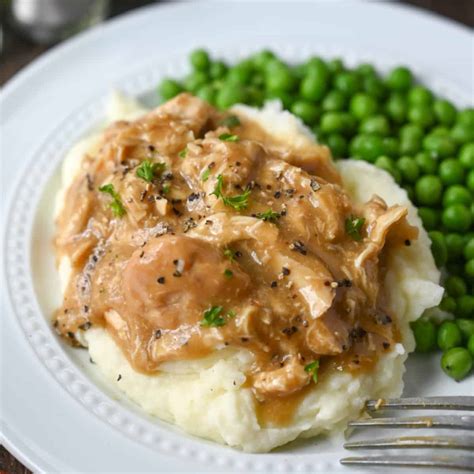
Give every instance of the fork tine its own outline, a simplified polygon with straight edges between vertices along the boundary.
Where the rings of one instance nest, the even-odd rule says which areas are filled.
[[[410,437],[386,438],[375,440],[367,440],[348,442],[344,444],[344,449],[384,449],[417,448],[432,448],[474,450],[474,436],[455,437],[445,436],[447,437],[421,436],[419,437]]]
[[[394,418],[396,417],[378,418],[372,418],[355,420],[349,422],[348,426],[353,427],[373,427],[396,428],[448,428],[468,430],[474,430],[474,416],[466,415],[457,416],[449,415],[439,415],[441,416],[414,417]]]
[[[376,411],[383,408],[398,409],[427,409],[450,410],[463,410],[474,411],[474,397],[470,396],[454,396],[452,397],[423,397],[409,398],[389,399],[369,400],[366,404],[366,408],[370,411]]]
[[[446,468],[468,471],[474,471],[474,467],[473,458],[469,456],[456,456],[456,458],[435,456],[427,458],[419,456],[409,456],[403,455],[397,456],[383,456],[349,457],[341,459],[340,461],[342,465],[384,466],[417,467]]]

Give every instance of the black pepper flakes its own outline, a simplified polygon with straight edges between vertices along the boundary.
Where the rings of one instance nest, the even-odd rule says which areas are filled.
[[[276,191],[274,194],[274,196],[277,200],[278,199],[281,197],[281,193],[280,191]]]
[[[286,276],[288,276],[290,273],[290,269],[289,269],[286,267],[282,267],[282,274]]]
[[[155,339],[160,339],[162,335],[162,333],[161,329],[157,329],[154,334]]]
[[[273,288],[276,288],[277,286],[277,281],[272,281],[270,285],[272,289]]]
[[[305,246],[304,243],[299,240],[296,240],[289,245],[290,249],[299,253],[303,255],[307,255],[307,251]]]
[[[382,344],[384,349],[388,349],[390,346],[390,344],[389,343],[384,341]]]
[[[191,202],[195,201],[196,200],[200,199],[200,194],[198,193],[194,193],[193,191],[187,198],[188,201]]]
[[[79,329],[86,331],[87,330],[92,326],[92,323],[89,321],[88,321],[84,323],[79,326]]]
[[[89,307],[88,305],[84,305],[83,307],[83,311],[86,313],[89,312]]]
[[[311,189],[315,192],[321,189],[321,186],[315,179],[311,179],[310,184]]]
[[[94,189],[94,182],[92,177],[88,172],[86,175],[87,188],[89,191],[93,191]]]
[[[296,326],[292,326],[290,327],[289,327],[282,329],[282,333],[290,337],[299,330],[298,329]]]
[[[166,277],[162,276],[158,278],[157,277],[157,282],[160,284],[165,284],[165,278]]]
[[[155,147],[154,146],[150,144],[149,146],[148,144],[148,150],[152,152],[155,151]]]
[[[247,337],[241,337],[241,342],[246,343],[244,342],[248,342],[249,338]]]
[[[411,241],[408,239],[407,238],[404,242],[405,246],[411,246]]]
[[[120,373],[117,378],[117,382],[121,380],[122,379],[122,375]]]

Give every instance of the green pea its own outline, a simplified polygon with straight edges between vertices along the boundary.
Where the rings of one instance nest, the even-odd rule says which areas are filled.
[[[415,188],[416,197],[418,203],[422,205],[426,205],[430,206],[438,204],[441,200],[443,187],[441,180],[438,176],[434,175],[425,175],[419,179],[416,183]]]
[[[418,212],[419,216],[422,221],[424,228],[429,231],[438,228],[439,218],[438,212],[434,209],[427,207],[419,207]]]
[[[236,103],[244,103],[248,97],[244,88],[238,85],[229,83],[225,83],[218,92],[215,100],[218,107],[222,109],[225,109]]]
[[[443,197],[443,206],[448,207],[455,204],[462,204],[466,206],[470,205],[472,200],[471,195],[468,189],[463,186],[459,185],[450,185],[445,191]]]
[[[193,67],[197,71],[206,71],[210,64],[210,59],[208,53],[203,49],[197,49],[190,53],[190,61]]]
[[[415,160],[419,167],[421,173],[426,174],[432,174],[436,173],[438,168],[438,164],[436,160],[429,154],[425,152],[420,152],[415,156]]]
[[[470,277],[474,277],[474,259],[469,259],[465,264],[464,270],[467,276],[468,275]]]
[[[228,69],[226,65],[223,61],[215,61],[210,64],[209,69],[209,74],[212,79],[220,79],[224,77],[227,72]]]
[[[470,193],[474,193],[474,169],[473,169],[467,173],[466,184],[467,188],[472,192]]]
[[[411,105],[429,105],[432,100],[432,94],[429,90],[422,86],[417,85],[410,89],[408,93],[408,100]]]
[[[462,110],[461,110],[458,115],[458,123],[460,123],[467,126],[467,127],[474,128],[474,108],[467,108]]]
[[[390,127],[388,121],[385,116],[381,115],[377,115],[364,119],[360,125],[359,130],[360,133],[373,134],[384,136],[388,135],[390,131],[389,129]]]
[[[322,107],[324,111],[340,111],[344,109],[346,105],[346,100],[347,102],[346,96],[337,90],[331,90],[324,98],[322,102]]]
[[[465,281],[460,277],[455,275],[451,275],[447,277],[444,285],[449,296],[455,297],[459,297],[465,295],[467,291],[467,287]]]
[[[288,91],[292,90],[295,84],[295,78],[292,73],[290,69],[286,66],[279,65],[268,69],[265,77],[266,83],[266,88],[269,90],[275,90]]]
[[[452,128],[450,132],[451,138],[457,143],[462,145],[463,144],[474,141],[474,128],[470,128],[470,127],[462,123],[457,122]]]
[[[347,132],[351,130],[353,126],[353,118],[348,113],[342,112],[327,112],[322,115],[320,125],[322,133],[342,133]]]
[[[462,165],[458,160],[454,159],[449,159],[442,161],[439,167],[439,175],[441,179],[445,185],[450,185],[463,183],[465,174],[464,169]]]
[[[472,216],[469,209],[465,206],[461,204],[453,204],[443,210],[442,215],[442,222],[445,227],[449,230],[461,232],[466,232],[470,228],[472,221]]]
[[[378,77],[368,76],[363,78],[362,85],[362,89],[369,95],[373,97],[378,100],[383,99],[386,95],[386,89],[384,84]]]
[[[253,62],[253,63],[257,69],[264,70],[267,64],[272,61],[276,59],[275,55],[272,51],[268,50],[262,50],[257,53],[251,58]]]
[[[341,58],[335,58],[327,62],[327,64],[328,68],[331,74],[336,74],[341,72],[345,70],[345,66]]]
[[[465,294],[467,295],[460,296],[457,300],[457,312],[456,316],[464,318],[471,318],[474,314],[474,296]]]
[[[215,88],[211,85],[206,85],[197,90],[196,95],[198,97],[206,101],[211,104],[215,104],[216,92]]]
[[[430,130],[432,131],[429,133],[436,136],[441,136],[448,137],[450,134],[450,130],[447,128],[443,126],[438,126]]]
[[[300,94],[303,98],[314,101],[319,101],[324,95],[327,89],[328,85],[328,79],[326,74],[318,74],[313,72],[308,74],[301,82],[300,87]]]
[[[377,103],[374,98],[367,94],[362,93],[358,93],[353,96],[350,102],[350,111],[354,117],[360,120],[368,117],[372,115],[376,112],[377,108]]]
[[[436,117],[439,122],[444,125],[449,126],[453,124],[456,118],[456,113],[457,115],[456,109],[451,102],[446,100],[438,99],[434,101],[433,108]]]
[[[470,337],[467,343],[467,349],[472,357],[474,357],[474,335]]]
[[[464,248],[463,253],[466,260],[474,259],[474,237],[473,239],[472,237],[468,239]]]
[[[372,65],[368,63],[361,63],[363,64],[359,64],[355,70],[356,72],[362,76],[376,76],[377,73],[373,65]]]
[[[472,368],[472,357],[467,349],[460,347],[454,347],[443,353],[441,360],[441,368],[447,375],[457,381],[461,380],[468,375]]]
[[[438,157],[447,157],[453,155],[455,151],[456,146],[453,140],[448,136],[444,136],[439,134],[435,134],[431,133],[424,138],[423,143],[423,147],[425,151],[430,152],[433,156]]]
[[[448,252],[449,259],[453,261],[458,259],[463,256],[464,244],[464,238],[460,234],[454,233],[450,233],[445,236],[445,240]]]
[[[419,175],[419,168],[415,160],[411,157],[403,156],[397,161],[396,165],[401,174],[403,181],[413,183],[418,179]]]
[[[382,138],[376,135],[356,135],[353,139],[350,146],[351,156],[358,157],[370,162],[374,162],[377,157],[383,153],[383,143]]]
[[[423,134],[423,129],[417,125],[413,124],[408,124],[403,126],[400,130],[399,134],[400,138],[400,154],[406,154],[410,155],[417,153],[421,149]]]
[[[429,235],[431,242],[431,249],[435,262],[438,267],[442,267],[447,261],[448,254],[447,247],[445,241],[444,236],[441,232],[437,231],[430,231]]]
[[[388,156],[394,158],[398,157],[399,155],[399,144],[398,140],[394,137],[387,137],[383,138],[383,153]]]
[[[290,110],[294,114],[302,119],[305,123],[310,124],[316,121],[319,115],[319,109],[314,103],[302,100],[298,100],[293,103]]]
[[[462,334],[459,328],[455,322],[449,321],[445,321],[439,326],[437,336],[437,342],[438,346],[442,351],[446,351],[454,347],[461,345],[462,341]]]
[[[250,63],[246,62],[243,62],[235,66],[230,69],[227,74],[226,80],[228,83],[232,83],[236,85],[245,85],[250,83],[253,73]]]
[[[462,165],[463,166],[467,169],[469,169],[473,170],[474,168],[474,143],[466,143],[461,149],[459,153],[459,160]]]
[[[352,72],[346,71],[337,74],[334,78],[334,87],[345,95],[350,96],[356,93],[361,87],[361,82],[359,76]]]
[[[195,93],[200,87],[204,86],[208,82],[208,78],[207,74],[203,71],[198,70],[190,74],[185,78],[184,83],[185,90]]]
[[[448,296],[444,296],[439,305],[439,308],[444,311],[453,314],[455,313],[457,307],[456,304],[456,300],[452,297]]]
[[[415,338],[416,346],[416,351],[425,353],[431,351],[435,349],[436,341],[436,328],[433,322],[426,320],[418,320],[410,324]]]
[[[168,100],[174,97],[183,91],[182,85],[178,82],[174,80],[170,79],[163,79],[160,84],[158,90],[159,94],[164,101]]]
[[[327,140],[327,144],[330,148],[333,156],[337,158],[341,158],[346,156],[347,152],[347,142],[346,138],[342,135],[337,133],[333,133],[328,136]]]
[[[473,334],[474,336],[474,320],[470,319],[458,318],[457,317],[455,321],[458,326],[463,336],[463,338],[466,342]]]
[[[410,105],[408,112],[408,118],[410,122],[419,126],[424,129],[432,125],[435,119],[432,109],[430,105],[420,104]]]
[[[395,123],[400,124],[404,122],[406,118],[408,109],[407,104],[405,97],[401,94],[395,93],[390,96],[386,105],[386,113]]]
[[[398,66],[390,71],[387,78],[386,82],[388,87],[393,90],[402,91],[409,89],[412,84],[413,78],[411,71],[407,68],[403,66]]]
[[[324,60],[323,60],[319,57],[313,57],[308,60],[307,65],[307,74],[311,74],[322,75],[326,77],[327,78],[329,78],[329,70],[327,65]]]
[[[395,169],[395,165],[394,161],[390,158],[382,155],[377,158],[374,164],[378,167],[390,173],[391,173],[391,171]]]

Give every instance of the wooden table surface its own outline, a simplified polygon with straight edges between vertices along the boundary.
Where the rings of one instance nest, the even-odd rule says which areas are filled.
[[[8,25],[3,25],[5,29],[5,48],[0,69],[0,87],[19,70],[47,50],[48,46],[37,45],[19,35]],[[400,2],[417,6],[472,27],[474,26],[474,0],[405,0]],[[6,473],[13,474],[27,474],[31,472],[24,466],[2,446],[0,446],[0,474]],[[111,0],[111,6],[110,17],[115,16],[131,9],[151,3],[155,0]],[[5,15],[1,15],[0,20],[4,21]]]

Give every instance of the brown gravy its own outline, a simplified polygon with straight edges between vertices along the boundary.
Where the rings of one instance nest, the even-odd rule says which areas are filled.
[[[224,125],[228,117],[191,95],[183,94],[136,121],[115,123],[105,131],[98,155],[84,158],[82,169],[66,193],[64,207],[57,221],[56,246],[58,259],[65,257],[71,262],[72,273],[62,306],[56,313],[54,323],[58,332],[74,345],[76,332],[96,325],[105,326],[135,369],[145,373],[157,372],[163,361],[195,359],[227,346],[247,348],[255,357],[248,377],[256,396],[257,413],[262,424],[288,424],[297,405],[313,384],[308,364],[321,359],[320,377],[329,370],[370,371],[380,355],[398,340],[396,316],[387,314],[383,281],[385,258],[390,249],[417,237],[417,231],[406,222],[406,209],[399,206],[388,207],[378,196],[362,206],[355,205],[343,188],[327,148],[314,144],[303,150],[290,150],[253,122],[243,119],[232,127]]]

